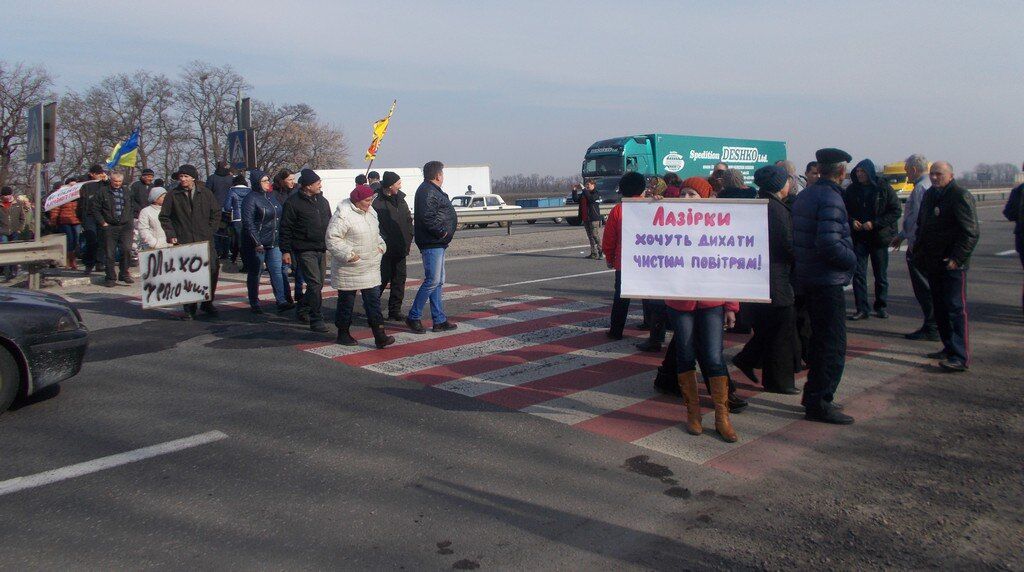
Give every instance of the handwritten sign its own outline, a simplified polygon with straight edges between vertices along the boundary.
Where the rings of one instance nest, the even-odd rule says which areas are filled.
[[[211,299],[210,247],[208,242],[199,242],[155,250],[143,251],[139,255],[142,308],[153,308],[207,301]]]
[[[770,302],[767,207],[767,200],[667,199],[656,201],[645,199],[625,199],[622,204],[622,296],[631,298],[741,301],[750,302]]]
[[[86,183],[82,182],[63,186],[50,193],[46,198],[44,204],[44,210],[48,211],[78,199],[80,198],[80,193],[82,186]]]

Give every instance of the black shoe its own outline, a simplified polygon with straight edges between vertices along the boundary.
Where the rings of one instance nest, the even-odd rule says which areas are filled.
[[[219,317],[219,312],[214,306],[211,302],[205,302],[200,305],[200,309],[210,317]]]
[[[811,421],[841,425],[848,425],[854,423],[854,418],[840,412],[834,407],[825,408],[810,409],[805,412],[805,419]]]
[[[597,259],[598,257],[599,256],[595,253],[592,253],[588,255],[583,258],[590,259]]]
[[[634,327],[639,330],[645,331],[650,329],[650,325],[645,322],[640,322]]]
[[[406,322],[407,325],[413,333],[420,334],[426,333],[426,330],[423,326],[421,320],[408,318],[407,317]]]
[[[741,398],[734,394],[728,396],[727,402],[729,409],[730,413],[738,413],[744,410],[749,404],[747,401]]]
[[[681,393],[676,376],[664,373],[659,366],[653,386],[654,385],[655,390],[662,394],[681,397]]]
[[[890,317],[885,309],[879,309],[875,311],[875,316],[876,316],[881,319],[887,319]]]
[[[400,322],[405,321],[408,317],[400,312],[390,312],[388,315],[388,320]]]
[[[282,313],[287,311],[293,309],[295,306],[294,302],[289,302],[287,301],[276,306],[278,313]]]
[[[965,372],[968,368],[964,363],[957,359],[950,358],[940,361],[938,365],[945,371],[950,372]]]
[[[658,353],[662,351],[662,343],[650,340],[647,340],[643,342],[636,344],[637,349],[643,352]]]
[[[321,320],[311,321],[310,325],[310,329],[314,332],[321,333],[325,333],[329,331],[329,329],[325,322]]]
[[[135,283],[135,280],[129,275],[124,275],[119,278],[120,281],[126,284],[131,284]]]
[[[940,351],[927,354],[926,357],[930,359],[946,360],[949,357],[945,350],[940,350]]]
[[[340,345],[351,346],[359,345],[358,344],[357,340],[353,338],[350,334],[349,328],[339,328],[336,340],[336,343]]]
[[[251,313],[256,315],[260,315],[264,314],[263,310],[258,306],[254,306],[256,307],[251,307],[250,310]]]
[[[431,327],[433,332],[438,332],[449,331],[457,329],[457,324],[447,320],[439,324],[435,324]]]
[[[787,388],[783,388],[779,389],[775,388],[766,388],[766,392],[787,395],[796,395],[801,393],[801,390],[795,387],[791,387]]]
[[[115,287],[117,286],[117,282],[116,280],[107,278],[104,282],[104,286],[110,288]]]
[[[847,316],[847,320],[854,321],[866,320],[870,318],[870,315],[866,312],[858,312]]]
[[[748,365],[738,361],[734,357],[730,362],[738,369],[749,379],[756,384],[760,384],[760,381],[754,372],[754,368]]]
[[[908,334],[905,334],[904,337],[909,340],[922,341],[939,341],[939,336],[937,331],[922,327],[916,331]]]
[[[82,270],[84,275],[88,276],[94,271],[94,267],[90,265],[85,265]]]
[[[194,319],[194,314],[193,314],[189,312],[185,312],[179,319],[183,321],[190,321]]]
[[[621,333],[615,333],[611,331],[609,331],[605,333],[607,337],[613,340],[622,340],[623,338],[623,334]]]
[[[310,317],[309,317],[308,313],[297,313],[296,319],[301,323],[309,323],[310,321]]]

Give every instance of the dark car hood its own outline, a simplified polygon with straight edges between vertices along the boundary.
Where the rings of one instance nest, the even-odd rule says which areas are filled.
[[[49,306],[58,306],[62,308],[67,308],[71,305],[61,297],[55,294],[5,287],[0,287],[0,304],[15,303],[26,305],[39,304]]]

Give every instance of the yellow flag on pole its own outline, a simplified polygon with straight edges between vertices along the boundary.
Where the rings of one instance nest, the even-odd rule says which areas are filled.
[[[398,102],[395,99],[386,117],[379,120],[374,123],[372,129],[374,137],[365,155],[365,160],[368,161],[375,159],[379,146],[386,132],[392,115]]]

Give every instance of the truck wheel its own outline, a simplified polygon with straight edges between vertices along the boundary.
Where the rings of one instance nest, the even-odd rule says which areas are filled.
[[[502,221],[497,223],[499,228],[506,228],[509,226],[509,222],[507,221]]]
[[[579,226],[582,224],[582,220],[578,217],[568,217],[565,219],[568,224],[572,226]]]
[[[558,217],[553,219],[553,222],[557,224],[561,224],[565,219],[562,217]]]
[[[527,220],[526,222],[531,225],[536,223],[537,221],[534,219],[529,219],[531,220]]]
[[[8,409],[17,395],[20,387],[20,380],[19,369],[13,357],[6,349],[0,348],[0,415]]]
[[[475,226],[478,228],[486,228],[488,227],[490,223],[479,223]]]

